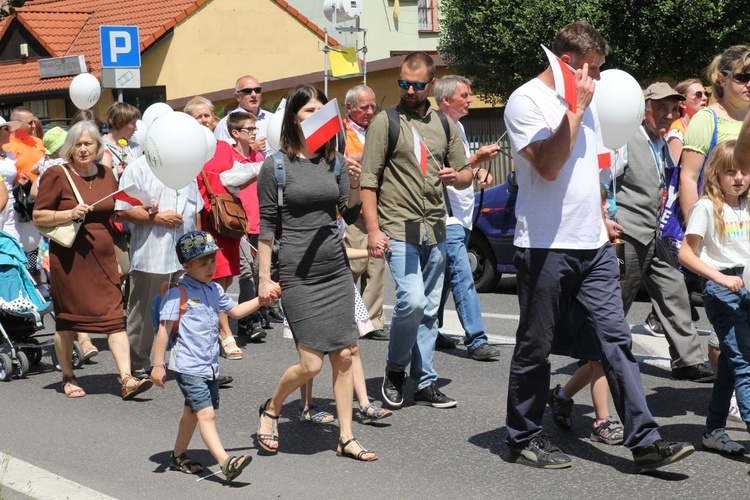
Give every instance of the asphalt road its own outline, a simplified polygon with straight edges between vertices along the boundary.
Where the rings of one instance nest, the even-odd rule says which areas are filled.
[[[232,454],[251,453],[255,460],[231,486],[220,475],[196,482],[197,478],[166,469],[183,402],[176,384],[171,379],[165,390],[153,389],[129,403],[120,400],[114,365],[103,336],[93,336],[101,354],[76,374],[89,395],[80,400],[67,400],[60,391],[60,374],[53,369],[48,352],[29,378],[0,384],[0,498],[16,499],[173,498],[343,499],[380,498],[629,498],[741,498],[748,493],[748,458],[730,459],[700,450],[700,439],[710,394],[710,384],[670,381],[666,341],[645,335],[638,326],[634,326],[634,349],[640,360],[649,405],[667,439],[691,441],[699,451],[686,460],[649,475],[633,475],[631,454],[621,446],[613,447],[589,441],[592,410],[590,396],[584,391],[576,397],[573,431],[566,432],[556,429],[548,412],[544,422],[555,443],[574,458],[574,467],[558,471],[538,470],[506,462],[509,455],[503,442],[508,369],[518,312],[514,278],[504,278],[494,293],[481,295],[486,329],[492,341],[501,345],[502,359],[483,363],[467,359],[465,348],[437,353],[435,362],[443,392],[459,400],[458,408],[442,410],[413,405],[413,386],[407,386],[405,407],[378,427],[353,424],[356,437],[381,458],[373,464],[336,457],[337,426],[297,422],[299,398],[295,392],[284,405],[280,427],[280,454],[271,457],[254,446],[259,405],[269,397],[282,373],[296,358],[292,341],[282,338],[279,324],[274,327],[263,344],[245,344],[239,339],[246,358],[239,361],[220,360],[222,372],[235,377],[234,387],[222,390],[217,423],[224,445]],[[369,394],[378,400],[387,342],[360,341]],[[316,380],[314,395],[319,408],[334,411],[329,366]],[[552,356],[552,384],[563,382],[576,370],[574,360]],[[190,449],[191,456],[218,472],[218,468],[197,434]],[[650,306],[638,301],[627,319],[635,325],[643,321]],[[750,441],[742,424],[730,424],[727,431],[750,449]],[[452,315],[444,331],[460,335],[460,326]],[[393,287],[389,282],[385,304],[393,304]],[[707,322],[699,322],[705,346]]]

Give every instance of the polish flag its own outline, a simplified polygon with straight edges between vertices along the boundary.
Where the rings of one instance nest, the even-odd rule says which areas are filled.
[[[414,143],[414,154],[420,167],[424,176],[427,174],[428,153],[428,149],[427,147],[416,130],[412,127]]]
[[[570,110],[575,114],[577,106],[577,91],[575,79],[575,73],[573,69],[554,54],[546,47],[543,44],[542,47],[546,54],[554,77],[555,90],[560,97],[568,104]]]
[[[300,123],[306,140],[309,152],[313,153],[317,151],[327,142],[343,130],[343,126],[339,112],[338,102],[336,98],[330,100],[327,104]]]
[[[597,154],[597,157],[599,169],[609,168],[613,166],[612,155],[611,151],[607,150],[606,152]]]
[[[136,188],[134,184],[132,184],[120,189],[109,195],[108,195],[92,204],[91,207],[111,197],[119,201],[127,203],[133,207],[150,206],[152,205],[149,195]]]

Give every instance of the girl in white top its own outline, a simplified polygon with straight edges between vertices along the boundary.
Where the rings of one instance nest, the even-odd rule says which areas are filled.
[[[750,295],[743,281],[744,266],[750,262],[750,211],[748,207],[748,189],[750,185],[750,170],[738,170],[733,159],[736,141],[730,140],[716,146],[707,164],[702,196],[692,208],[679,258],[681,264],[704,278],[703,299],[707,316],[719,338],[721,351],[703,438],[704,447],[728,454],[744,454],[744,447],[730,439],[724,430],[733,389],[735,389],[740,415],[750,431]]]

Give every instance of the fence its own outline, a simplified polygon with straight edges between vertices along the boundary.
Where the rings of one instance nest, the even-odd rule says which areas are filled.
[[[505,183],[508,173],[515,168],[511,156],[511,147],[503,120],[503,108],[471,110],[468,115],[461,120],[465,130],[472,154],[483,145],[494,143],[498,143],[501,149],[501,154],[496,158],[487,164],[481,166],[489,170],[495,180],[494,185]]]

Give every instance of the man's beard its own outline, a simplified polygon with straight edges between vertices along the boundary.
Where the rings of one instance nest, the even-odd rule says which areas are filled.
[[[424,106],[428,99],[420,100],[419,99],[413,100],[409,100],[405,97],[400,100],[400,102],[402,107],[413,110],[416,110]]]

